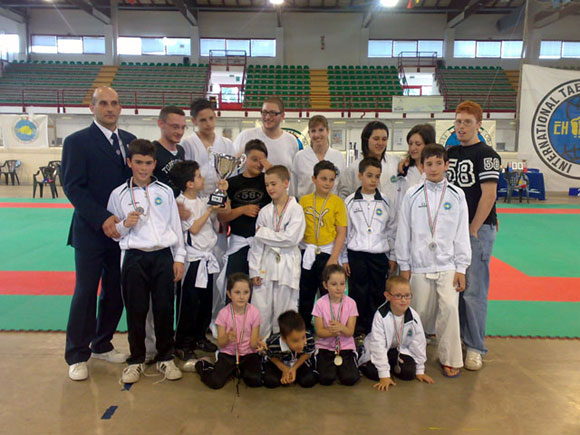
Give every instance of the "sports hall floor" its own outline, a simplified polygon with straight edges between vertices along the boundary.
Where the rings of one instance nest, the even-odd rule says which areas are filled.
[[[76,383],[68,379],[64,353],[64,329],[73,282],[72,249],[64,247],[71,210],[65,201],[30,201],[32,186],[0,186],[0,193],[0,434],[61,434],[318,433],[412,433],[580,434],[580,253],[580,199],[561,196],[527,206],[500,207],[500,230],[493,254],[487,343],[489,351],[480,372],[463,371],[458,379],[443,378],[438,367],[435,347],[429,345],[427,371],[435,380],[434,385],[400,381],[390,392],[376,392],[366,378],[354,387],[316,386],[309,391],[296,386],[273,390],[240,388],[238,396],[233,381],[217,392],[204,387],[196,374],[186,373],[181,381],[156,383],[160,376],[143,377],[127,391],[118,384],[122,366],[89,360],[90,380]],[[118,333],[113,340],[117,348],[128,352],[126,334]]]

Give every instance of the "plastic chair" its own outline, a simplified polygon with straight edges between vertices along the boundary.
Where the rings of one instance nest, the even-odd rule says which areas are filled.
[[[6,160],[0,168],[0,177],[4,174],[6,184],[8,184],[8,178],[10,177],[12,185],[14,185],[15,178],[19,186],[20,184],[19,179],[17,173],[17,169],[21,166],[22,162],[19,160]]]
[[[54,169],[54,179],[58,178],[58,180],[61,186],[63,185],[62,182],[62,161],[58,160],[54,160],[56,161],[49,161],[47,166],[50,168]]]
[[[507,193],[504,202],[510,203],[514,192],[517,189],[519,197],[519,201],[521,204],[523,197],[523,193],[525,192],[528,205],[530,201],[529,194],[529,179],[527,175],[523,172],[519,171],[506,171],[502,173],[502,174],[507,184]]]
[[[42,166],[33,176],[33,198],[35,198],[36,191],[37,185],[39,188],[39,197],[42,198],[43,196],[43,189],[45,185],[51,186],[50,187],[51,192],[53,200],[54,198],[58,197],[55,177],[56,167]],[[40,174],[41,178],[37,178]]]

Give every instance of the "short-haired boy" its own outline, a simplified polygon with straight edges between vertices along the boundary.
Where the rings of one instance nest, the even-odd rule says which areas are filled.
[[[409,189],[403,199],[400,210],[396,243],[396,255],[400,270],[400,275],[410,280],[414,295],[413,306],[426,324],[434,324],[438,341],[438,352],[443,374],[448,377],[457,377],[463,365],[459,318],[459,293],[465,289],[465,272],[471,260],[467,203],[463,191],[446,180],[445,173],[449,166],[447,155],[442,145],[431,144],[424,147],[421,158],[426,178],[424,182]]]
[[[268,204],[271,200],[267,193],[265,185],[264,162],[268,156],[268,151],[264,143],[258,139],[252,139],[245,145],[244,152],[247,156],[243,173],[228,179],[229,186],[227,192],[229,202],[231,207],[229,211],[218,211],[218,218],[221,222],[230,226],[230,234],[228,238],[227,258],[224,273],[223,281],[225,285],[225,277],[237,272],[249,274],[248,257],[249,248],[255,233],[257,216],[261,209]]]
[[[262,320],[260,333],[262,337],[268,337],[271,332],[278,332],[278,327],[275,321],[280,314],[290,309],[296,309],[298,305],[301,254],[299,244],[303,237],[305,228],[305,219],[301,208],[294,198],[288,196],[287,190],[290,176],[288,169],[281,165],[276,165],[267,170],[265,176],[265,185],[272,202],[260,210],[256,223],[256,232],[250,248],[248,258],[250,273],[254,287],[252,303],[259,309]]]
[[[409,281],[401,276],[389,277],[386,283],[386,290],[384,294],[387,300],[377,311],[374,316],[371,334],[365,338],[363,354],[360,359],[360,368],[362,373],[370,379],[379,382],[372,386],[380,391],[388,391],[390,385],[396,386],[391,376],[404,380],[411,380],[415,379],[430,384],[435,382],[430,377],[424,373],[426,359],[426,340],[420,317],[410,306],[412,296]]]
[[[142,372],[146,354],[145,343],[145,324],[151,298],[155,330],[157,354],[157,370],[164,374],[167,379],[176,380],[182,377],[181,371],[174,365],[174,339],[173,334],[174,310],[173,306],[175,285],[182,277],[185,252],[181,223],[172,189],[168,186],[157,181],[152,175],[155,165],[155,147],[149,140],[135,139],[129,144],[127,163],[133,174],[129,180],[111,193],[107,209],[121,220],[115,226],[121,237],[117,240],[122,251],[121,281],[123,298],[127,313],[128,336],[131,355],[127,360],[128,367],[123,370],[122,379],[123,383],[133,383],[138,381]]]
[[[389,200],[379,189],[382,169],[379,160],[368,156],[359,163],[358,176],[361,186],[345,200],[348,217],[348,223],[346,243],[348,259],[343,265],[349,274],[349,294],[356,302],[359,314],[355,334],[358,337],[368,334],[371,329],[373,316],[378,308],[384,301],[383,290],[384,282],[395,267],[394,256],[396,229],[396,211],[392,208]]]
[[[301,386],[307,388],[314,386],[317,381],[317,374],[315,370],[314,354],[315,350],[315,340],[311,333],[307,331],[302,316],[295,311],[288,311],[283,313],[278,317],[279,333],[271,335],[267,341],[267,347],[266,360],[263,366],[264,372],[263,382],[266,387],[271,388],[297,383]]]
[[[182,191],[176,201],[187,211],[187,218],[181,221],[186,252],[185,275],[180,287],[177,291],[177,320],[176,341],[177,355],[185,362],[183,369],[187,371],[193,371],[193,361],[198,357],[194,352],[195,348],[207,352],[215,352],[218,348],[206,338],[206,332],[211,321],[213,288],[213,275],[220,270],[218,262],[213,252],[218,238],[217,232],[219,225],[217,218],[217,211],[222,207],[208,205],[205,197],[199,197],[203,193],[205,182],[197,162],[193,161],[183,161],[177,163],[170,172],[174,184]],[[227,181],[221,180],[218,184],[223,188],[227,188]]]
[[[208,195],[214,192],[217,186],[218,178],[215,170],[210,161],[211,157],[208,152],[210,147],[214,153],[222,153],[234,156],[235,153],[232,141],[216,133],[215,131],[217,116],[214,110],[213,104],[205,98],[200,98],[192,102],[190,107],[191,121],[195,125],[197,130],[190,136],[184,139],[181,143],[185,151],[185,160],[195,160],[200,166],[201,175],[205,178],[204,194]]]
[[[312,180],[315,186],[315,192],[304,196],[300,200],[306,220],[306,228],[301,246],[303,250],[302,267],[300,281],[299,312],[303,316],[307,329],[312,330],[312,312],[316,295],[319,290],[322,295],[326,293],[322,285],[322,270],[329,264],[338,264],[340,255],[345,241],[348,221],[345,205],[341,198],[332,193],[338,170],[332,162],[324,160],[319,162],[314,166]]]

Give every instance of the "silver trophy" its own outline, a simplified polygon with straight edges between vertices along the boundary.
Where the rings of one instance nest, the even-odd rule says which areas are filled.
[[[211,146],[208,150],[210,162],[215,170],[219,180],[225,179],[229,177],[239,168],[243,166],[246,160],[246,155],[242,154],[238,157],[237,157],[222,153],[217,153],[213,152]],[[226,202],[227,198],[226,192],[221,190],[218,187],[211,195],[210,193],[208,204],[213,205],[219,205],[224,206]]]

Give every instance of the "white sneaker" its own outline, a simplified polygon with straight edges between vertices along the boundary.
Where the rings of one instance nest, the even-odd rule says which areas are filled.
[[[182,373],[179,369],[175,364],[173,360],[166,361],[158,362],[157,361],[156,366],[157,370],[164,375],[165,379],[172,380],[177,380],[182,378]]]
[[[466,354],[464,367],[468,370],[474,371],[481,370],[483,363],[482,359],[482,355],[478,352],[471,350],[467,350]]]
[[[123,371],[121,379],[123,383],[131,384],[135,383],[139,380],[141,373],[143,373],[143,364],[129,364]]]
[[[79,362],[69,366],[69,372],[68,372],[70,380],[79,381],[86,380],[88,377],[88,368],[86,362]]]
[[[129,357],[127,354],[120,352],[115,349],[110,350],[112,351],[101,353],[92,353],[92,358],[104,360],[111,363],[126,363],[127,358]]]
[[[195,364],[197,363],[198,359],[193,358],[185,361],[182,366],[182,371],[187,372],[195,372]]]

